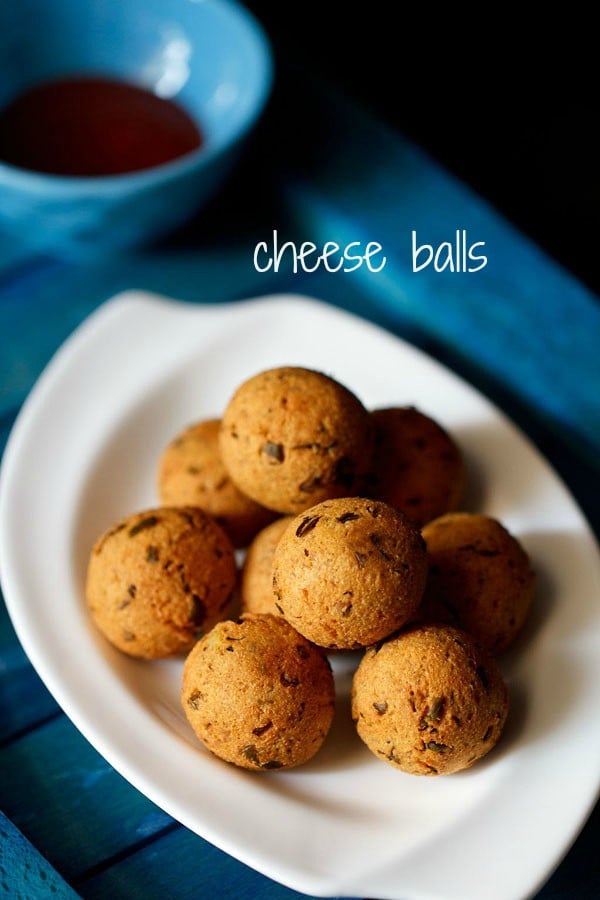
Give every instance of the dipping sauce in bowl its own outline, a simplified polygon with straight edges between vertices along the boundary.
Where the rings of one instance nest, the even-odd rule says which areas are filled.
[[[151,246],[206,208],[232,170],[266,104],[273,80],[272,52],[261,26],[238,0],[90,0],[28,1],[24,3],[0,3],[0,232],[38,252],[76,262],[97,261],[125,251]]]
[[[182,107],[171,100],[161,98],[150,91],[128,83],[99,77],[84,77],[49,81],[33,87],[18,95],[0,113],[0,160],[23,169],[65,176],[93,176],[116,175],[150,168],[176,159],[199,148],[203,142],[202,134],[197,124]]]

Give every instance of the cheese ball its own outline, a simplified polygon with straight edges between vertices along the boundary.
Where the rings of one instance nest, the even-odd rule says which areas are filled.
[[[232,543],[221,527],[199,508],[177,508],[159,508],[137,513],[123,519],[105,533],[95,544],[89,561],[85,591],[87,604],[95,624],[114,646],[132,656],[151,659],[187,653],[200,635],[223,617],[230,603],[238,579]]]
[[[469,767],[493,748],[500,737],[508,712],[508,694],[496,661],[462,631],[446,626],[425,625],[409,628],[390,640],[367,650],[354,676],[352,691],[352,714],[359,736],[376,756],[407,773],[418,775],[435,775],[450,774]]]
[[[462,500],[465,484],[465,472],[462,456],[454,440],[436,421],[412,407],[375,410],[371,414],[375,441],[371,477],[368,483],[371,495],[386,502],[405,513],[419,527],[438,516],[458,508]]]
[[[158,492],[161,504],[168,506],[196,506],[202,508],[221,524],[237,548],[246,547],[258,531],[274,519],[275,514],[261,506],[238,490],[229,476],[221,459],[219,448],[220,419],[210,419],[195,423],[178,434],[161,455],[158,470]]]
[[[519,543],[497,520],[483,515],[456,513],[445,515],[428,524],[422,531],[430,563],[430,574],[423,602],[418,614],[423,621],[452,624],[467,631],[494,655],[502,653],[510,646],[525,623],[533,598],[535,579],[528,556]]]
[[[321,652],[302,637],[282,618],[269,615],[247,615],[237,622],[228,621],[218,624],[196,644],[185,662],[181,697],[186,716],[199,740],[218,757],[238,766],[258,772],[291,768],[307,762],[320,748],[329,730],[334,715],[334,681],[328,662]]]
[[[287,516],[278,519],[259,532],[250,545],[247,552],[242,571],[240,594],[242,612],[280,614],[276,606],[276,598],[273,588],[273,565],[275,550],[280,538],[290,522],[295,517]]]
[[[369,467],[372,449],[371,431],[368,413],[358,399],[346,388],[333,379],[321,373],[299,367],[283,367],[262,372],[241,385],[230,400],[223,417],[220,438],[221,455],[229,474],[240,490],[262,505],[279,512],[295,514],[327,498],[344,496],[355,492],[356,485],[361,483]]]
[[[316,644],[333,649],[354,649],[368,645],[387,636],[401,627],[414,615],[422,596],[427,575],[427,562],[424,544],[418,530],[402,513],[383,503],[363,498],[342,498],[318,504],[297,517],[288,525],[275,550],[273,577],[277,608],[296,629]]]

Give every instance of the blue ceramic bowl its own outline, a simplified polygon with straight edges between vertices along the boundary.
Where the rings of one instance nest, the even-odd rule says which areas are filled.
[[[272,56],[263,32],[249,13],[233,0],[22,0],[0,5],[0,108],[26,88],[49,79],[94,75],[128,81],[177,101],[200,126],[205,141],[200,148],[171,162],[129,174],[94,177],[70,177],[42,174],[0,163],[0,227],[41,249],[70,258],[94,257],[154,240],[188,219],[216,190],[234,162],[241,143],[266,103],[272,80]]]

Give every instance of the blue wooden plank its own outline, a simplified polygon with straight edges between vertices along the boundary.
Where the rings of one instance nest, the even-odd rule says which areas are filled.
[[[180,828],[152,843],[113,866],[92,876],[76,882],[77,889],[85,900],[102,900],[107,897],[117,900],[164,900],[190,900],[204,896],[217,896],[222,900],[307,900],[308,895],[295,892],[263,876],[207,843],[186,829]]]
[[[293,900],[299,895],[252,871],[177,824],[127,783],[100,757],[63,716],[0,750],[0,800],[7,814],[83,897],[173,898],[197,896],[199,892],[218,889],[223,898],[244,896],[276,900]]]
[[[0,806],[11,820],[70,883],[79,875],[118,853],[143,843],[151,836],[172,825],[173,821],[114,771],[80,734],[65,716],[55,719],[0,749]]]
[[[9,820],[0,811],[0,896],[14,900],[75,900],[78,896],[75,892],[61,877],[48,862],[29,842]]]
[[[60,709],[37,675],[30,663],[16,636],[1,594],[0,595],[0,745],[5,744],[16,736],[54,715],[59,715]]]
[[[60,714],[60,709],[52,697],[43,685],[18,644],[0,648],[0,746],[4,745],[37,725]],[[4,607],[0,613],[2,618],[6,615]]]

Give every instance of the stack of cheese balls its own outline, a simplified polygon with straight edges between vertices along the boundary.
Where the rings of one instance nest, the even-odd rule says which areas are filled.
[[[528,557],[516,539],[496,519],[457,511],[462,500],[465,480],[462,457],[454,441],[435,421],[412,407],[367,411],[357,397],[333,378],[305,368],[283,367],[261,372],[239,386],[221,417],[195,423],[176,436],[163,452],[158,468],[159,507],[128,516],[98,539],[90,557],[86,587],[87,603],[96,625],[117,648],[131,655],[149,659],[186,654],[181,698],[186,715],[199,740],[218,757],[256,772],[291,768],[310,760],[323,744],[333,719],[335,692],[327,652],[363,650],[352,687],[352,715],[361,738],[374,754],[396,767],[414,774],[448,774],[468,767],[496,745],[508,713],[508,696],[495,656],[507,649],[522,628],[532,600],[534,581]],[[236,620],[227,619],[239,585],[242,615]],[[240,579],[234,550],[247,548]]]

